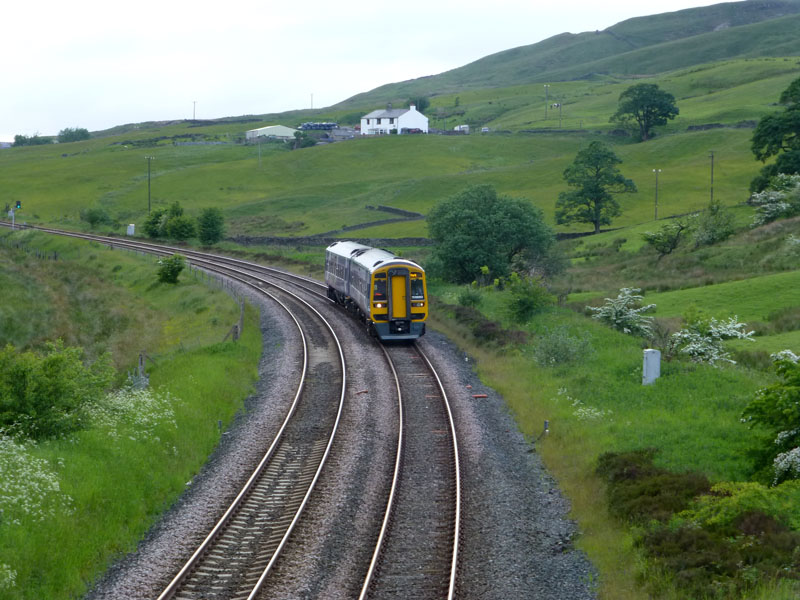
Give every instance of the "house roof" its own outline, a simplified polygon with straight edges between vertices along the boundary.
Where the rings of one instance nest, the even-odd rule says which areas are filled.
[[[399,109],[381,109],[373,111],[362,117],[363,118],[397,118],[411,110],[407,108],[401,108]]]

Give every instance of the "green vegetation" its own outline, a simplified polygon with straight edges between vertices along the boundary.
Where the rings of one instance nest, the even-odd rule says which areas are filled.
[[[619,202],[614,198],[614,194],[629,193],[637,191],[633,181],[624,177],[616,166],[622,162],[606,145],[594,140],[584,149],[579,152],[573,162],[564,172],[563,176],[568,185],[574,189],[560,193],[556,205],[556,220],[557,224],[586,223],[593,225],[594,233],[599,233],[601,225],[610,225],[613,219],[621,214]]]
[[[438,204],[431,212],[427,220],[431,238],[436,241],[436,247],[430,258],[432,271],[444,279],[460,283],[467,283],[477,279],[483,267],[486,275],[493,277],[507,277],[513,260],[531,263],[545,259],[554,241],[552,231],[544,222],[542,212],[523,200],[500,196],[491,185],[471,187]]]
[[[46,340],[62,337],[68,345],[85,342],[86,356],[97,357],[109,349],[120,374],[114,394],[81,396],[81,427],[59,437],[35,442],[11,437],[6,427],[0,436],[0,510],[0,596],[11,599],[76,597],[117,558],[133,550],[143,534],[186,488],[222,435],[217,423],[228,424],[253,388],[261,346],[257,313],[246,308],[244,333],[237,343],[221,343],[228,329],[239,317],[239,303],[193,276],[175,285],[156,284],[154,259],[87,243],[25,231],[0,235],[0,270],[4,291],[0,344],[12,343],[24,351],[11,354],[9,348],[2,353],[2,365],[23,363],[48,374],[71,372],[67,391],[83,386],[78,349],[57,346],[48,350]],[[124,373],[132,367],[140,351],[145,348],[150,386],[145,391],[124,385]],[[53,547],[67,547],[71,550],[54,562]],[[7,380],[2,378],[0,397],[7,399]],[[60,371],[44,367],[55,359],[61,367]]]
[[[639,141],[646,141],[650,138],[654,127],[664,125],[679,114],[679,110],[675,104],[675,99],[673,95],[660,89],[657,84],[637,84],[625,90],[620,96],[618,109],[611,117],[611,121],[625,125],[634,122],[638,131]]]
[[[776,399],[794,397],[794,366],[775,373],[770,354],[787,349],[800,355],[799,217],[777,208],[795,201],[791,189],[772,176],[793,163],[800,1],[779,0],[766,6],[741,1],[627,21],[602,32],[564,35],[492,56],[441,75],[379,88],[328,109],[198,123],[152,123],[116,128],[66,146],[19,147],[0,152],[0,183],[10,202],[23,201],[16,220],[118,232],[130,222],[148,235],[191,239],[184,228],[166,223],[221,211],[229,236],[431,237],[441,242],[453,239],[454,226],[437,230],[437,208],[463,190],[492,189],[492,197],[521,199],[543,226],[556,225],[558,234],[578,234],[612,224],[619,229],[561,241],[548,261],[570,265],[564,274],[541,260],[512,261],[519,246],[509,245],[503,257],[477,256],[454,279],[467,287],[431,277],[431,322],[476,358],[480,377],[503,394],[519,423],[569,497],[582,534],[577,543],[599,567],[602,599],[745,597],[752,600],[798,597],[796,558],[783,552],[797,544],[796,440],[780,434],[798,428]],[[66,241],[43,241],[24,232],[2,237],[0,281],[4,291],[0,339],[22,349],[41,348],[48,338],[83,347],[90,362],[110,350],[118,369],[128,368],[140,348],[157,357],[148,398],[126,393],[97,403],[91,427],[37,445],[0,438],[5,473],[30,464],[30,479],[47,491],[33,510],[0,523],[0,588],[12,578],[35,598],[78,594],[111,557],[125,551],[187,481],[216,442],[215,420],[231,418],[252,380],[257,335],[238,345],[218,344],[234,315],[188,275],[174,286],[154,282],[155,264],[89,244],[78,255]],[[289,153],[284,144],[242,145],[245,129],[317,119],[353,123],[377,104],[427,98],[432,127],[489,126],[490,134],[464,136],[390,136],[297,148]],[[555,205],[570,185],[560,176],[591,148],[607,148],[640,190],[619,196],[617,208],[598,218],[568,219]],[[644,145],[609,123],[627,89],[669,89],[678,111]],[[641,289],[641,304],[655,304],[651,320],[636,322],[637,338],[589,317],[622,288]],[[77,545],[70,563],[56,573],[46,568],[51,535],[30,526],[34,514],[55,521],[57,539],[72,539],[80,505],[97,521],[97,535]],[[221,239],[219,249],[319,274],[321,247],[245,246]],[[728,325],[755,341],[715,339],[714,361],[677,350]],[[641,386],[642,343],[664,348],[661,377],[653,385]],[[95,462],[106,453],[127,462],[119,496]],[[395,248],[430,268],[443,261],[441,245]],[[425,214],[430,218],[376,225],[376,205]],[[478,234],[499,244],[509,237],[507,224],[493,222]],[[153,430],[133,418],[144,404],[160,415]],[[158,455],[169,472],[152,478],[146,455]],[[757,187],[770,196],[748,196],[761,167],[753,153],[767,163]],[[43,252],[20,253],[16,244],[47,244]],[[628,465],[638,476],[616,477]],[[144,155],[154,156],[149,180]],[[544,100],[559,104],[558,119]],[[624,312],[607,310],[613,323]],[[153,193],[148,221],[148,182]]]
[[[179,275],[185,267],[185,260],[183,256],[179,254],[174,254],[170,257],[163,257],[158,260],[159,269],[158,270],[158,281],[162,283],[177,284]]]

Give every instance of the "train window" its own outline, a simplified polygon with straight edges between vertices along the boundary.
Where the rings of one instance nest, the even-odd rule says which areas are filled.
[[[377,301],[382,300],[386,300],[386,285],[387,283],[385,279],[381,280],[376,278],[374,282],[373,296],[373,300]]]
[[[412,299],[417,300],[424,299],[424,287],[422,279],[411,279],[410,283],[411,291],[411,295]]]

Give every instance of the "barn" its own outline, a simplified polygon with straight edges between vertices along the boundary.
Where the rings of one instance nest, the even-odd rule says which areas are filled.
[[[246,131],[246,142],[256,141],[259,138],[269,138],[283,140],[293,140],[297,131],[296,129],[280,125],[274,125]]]

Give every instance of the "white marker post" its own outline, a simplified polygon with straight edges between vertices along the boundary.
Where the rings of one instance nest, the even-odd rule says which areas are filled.
[[[660,366],[661,354],[659,350],[653,349],[644,349],[642,385],[648,385],[654,383],[660,376]]]

